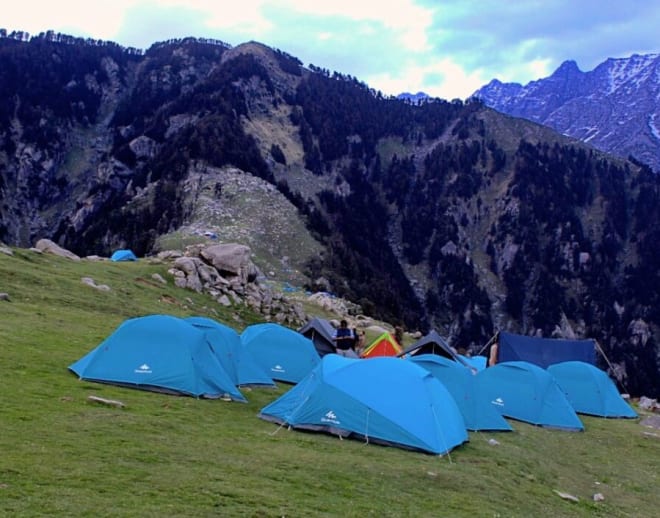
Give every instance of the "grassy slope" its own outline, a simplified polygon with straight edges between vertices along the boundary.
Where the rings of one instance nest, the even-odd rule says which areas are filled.
[[[0,378],[3,382],[0,421],[0,514],[17,516],[64,515],[97,516],[353,516],[654,516],[660,506],[659,480],[660,440],[634,421],[583,418],[585,433],[567,433],[514,423],[515,434],[470,434],[470,442],[443,458],[318,434],[289,431],[256,418],[259,409],[287,389],[247,391],[248,405],[170,396],[81,382],[66,367],[102,341],[124,318],[153,313],[181,315],[209,314],[210,298],[151,281],[152,272],[166,276],[166,266],[145,263],[75,262],[18,249],[12,257],[0,253],[0,291],[10,294],[11,302],[0,301]],[[128,406],[122,410],[87,403],[88,394],[122,400]],[[225,309],[216,317],[240,330],[255,317],[245,313],[240,324]],[[79,282],[84,275],[112,288],[111,292],[100,292]],[[556,488],[581,498],[579,503],[563,500],[553,492]],[[590,498],[599,491],[606,501],[596,503]],[[501,443],[495,447],[487,442],[492,436]]]

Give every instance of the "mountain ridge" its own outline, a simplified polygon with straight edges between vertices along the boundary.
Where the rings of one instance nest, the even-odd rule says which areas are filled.
[[[0,111],[0,180],[0,241],[27,246],[45,236],[81,255],[108,255],[112,249],[130,247],[142,256],[156,251],[163,240],[199,240],[199,231],[214,233],[220,241],[246,235],[277,276],[298,269],[297,280],[311,290],[328,289],[360,305],[369,315],[412,329],[444,328],[451,344],[467,351],[477,351],[498,329],[553,337],[569,333],[597,338],[613,363],[626,376],[631,391],[657,394],[659,305],[658,256],[660,180],[637,163],[614,157],[536,123],[498,113],[475,100],[460,102],[430,99],[418,105],[383,96],[355,78],[301,63],[295,57],[252,41],[235,47],[190,38],[155,44],[141,55],[108,45],[69,44],[37,38],[19,42],[0,38],[0,63],[9,73],[0,78],[0,89],[10,101]],[[65,92],[65,102],[48,94],[53,90]],[[267,218],[251,217],[261,210]]]

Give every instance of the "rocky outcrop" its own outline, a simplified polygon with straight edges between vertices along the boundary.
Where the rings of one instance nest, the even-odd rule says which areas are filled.
[[[47,253],[55,255],[69,259],[75,261],[79,261],[82,259],[72,252],[68,250],[61,247],[52,241],[48,239],[41,239],[37,241],[34,247],[35,250],[42,253]]]
[[[249,247],[235,243],[212,245],[207,247],[193,246],[184,253],[173,251],[164,251],[159,254],[159,258],[165,260],[173,258],[173,262],[168,272],[173,276],[175,285],[179,287],[209,294],[220,304],[225,307],[246,306],[263,315],[265,319],[296,327],[303,325],[307,320],[307,316],[299,303],[293,303],[282,294],[259,282],[258,277],[258,269],[251,259]]]

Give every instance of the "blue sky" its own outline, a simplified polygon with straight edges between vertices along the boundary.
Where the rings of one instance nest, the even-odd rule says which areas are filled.
[[[584,72],[608,58],[660,52],[660,2],[653,0],[388,0],[376,2],[369,0],[69,0],[19,0],[4,6],[0,15],[0,27],[36,34],[49,29],[77,36],[114,41],[123,45],[147,49],[154,42],[189,36],[215,38],[234,45],[254,40],[297,56],[306,65],[311,64],[354,76],[387,95],[421,91],[446,99],[465,98],[492,79],[524,83],[550,75],[564,60],[573,59]]]

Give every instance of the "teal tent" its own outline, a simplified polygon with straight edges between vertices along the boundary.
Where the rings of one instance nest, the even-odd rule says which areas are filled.
[[[477,392],[487,398],[500,413],[504,416],[541,426],[562,429],[572,431],[581,431],[585,428],[552,375],[545,370],[531,363],[521,361],[500,363],[479,372],[475,378]]]
[[[204,333],[183,320],[176,317],[165,315],[151,315],[126,320],[107,338],[93,350],[69,366],[70,370],[85,380],[119,385],[153,391],[209,398],[227,397],[237,401],[247,402],[245,398],[236,387],[218,360]]]
[[[274,323],[261,323],[246,327],[241,334],[241,343],[249,352],[266,373],[274,380],[292,383],[297,383],[309,373],[320,361],[320,357],[314,346],[313,342],[296,331]]]
[[[199,316],[194,316],[184,319],[189,323],[206,334],[207,338],[212,345],[215,354],[219,361],[236,386],[265,386],[276,387],[272,379],[241,344],[240,335],[233,329],[210,318]]]
[[[636,413],[626,401],[620,395],[613,381],[608,377],[607,373],[588,363],[577,361],[569,361],[552,365],[547,368],[548,372],[553,376],[566,395],[573,408],[579,413],[603,417],[618,418],[634,418],[638,417]]]
[[[396,446],[436,454],[444,454],[469,439],[461,413],[446,388],[430,373],[412,362],[390,357],[378,357],[367,360],[345,358],[335,354],[330,354],[323,357],[319,365],[294,387],[259,412],[260,418],[304,430],[321,431],[344,437],[353,437],[376,443]]]
[[[130,250],[121,249],[115,251],[112,255],[110,259],[115,262],[126,261],[136,261],[137,259],[136,255]]]
[[[426,369],[443,383],[454,399],[464,419],[466,428],[470,430],[512,431],[511,427],[498,410],[493,407],[488,398],[482,396],[476,391],[475,376],[471,370],[458,363],[434,354],[424,354],[410,357],[409,360]]]

